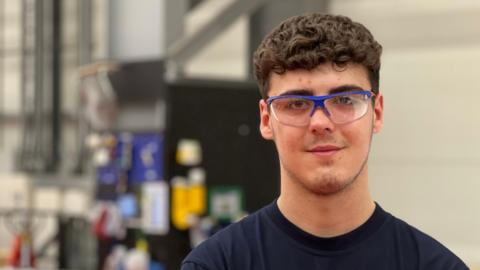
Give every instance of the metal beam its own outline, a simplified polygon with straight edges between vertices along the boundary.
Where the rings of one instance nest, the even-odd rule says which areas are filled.
[[[168,48],[167,52],[168,68],[172,69],[181,70],[184,64],[209,43],[213,39],[227,28],[238,18],[242,15],[248,15],[250,14],[271,0],[236,0],[226,7],[214,18],[200,29],[191,35],[186,36],[175,42]]]

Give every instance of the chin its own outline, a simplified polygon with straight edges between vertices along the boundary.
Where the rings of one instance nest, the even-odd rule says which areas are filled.
[[[308,183],[304,183],[304,187],[311,191],[313,193],[324,196],[331,196],[342,192],[346,190],[356,179],[347,179],[342,177],[330,175],[324,175],[320,177],[315,179]]]

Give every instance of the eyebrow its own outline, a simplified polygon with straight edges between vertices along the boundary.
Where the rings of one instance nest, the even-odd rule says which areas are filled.
[[[364,90],[363,88],[357,85],[351,84],[346,84],[348,85],[343,85],[336,87],[333,88],[328,91],[328,94],[333,94],[337,93],[353,91],[358,90]],[[280,96],[289,95],[311,96],[312,96],[314,92],[312,89],[291,89],[293,90],[288,90],[280,94]]]
[[[361,87],[357,85],[351,84],[347,84],[349,85],[344,85],[333,88],[329,90],[329,94],[333,94],[337,93],[353,91],[358,90],[366,90]]]
[[[313,95],[313,90],[307,89],[291,89],[293,90],[288,90],[280,94],[280,96],[291,95],[309,96]]]

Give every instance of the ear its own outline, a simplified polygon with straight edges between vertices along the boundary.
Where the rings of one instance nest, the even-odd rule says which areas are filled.
[[[383,101],[383,97],[382,93],[380,93],[376,95],[375,100],[374,114],[373,129],[373,133],[379,133],[383,126],[383,119],[384,121],[383,110],[384,106]]]
[[[270,120],[270,114],[268,110],[268,106],[265,100],[261,99],[259,102],[260,123],[260,132],[263,138],[269,140],[273,140],[273,131],[271,127]]]

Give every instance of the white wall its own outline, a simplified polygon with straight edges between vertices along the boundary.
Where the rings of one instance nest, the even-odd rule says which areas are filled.
[[[411,50],[386,53],[383,59],[382,85],[381,90],[385,96],[385,127],[381,134],[375,137],[371,163],[372,190],[375,197],[380,203],[395,214],[435,237],[469,261],[480,263],[480,198],[479,194],[480,186],[480,115],[477,102],[480,98],[480,87],[477,82],[475,66],[480,60],[480,46],[468,47]]]

